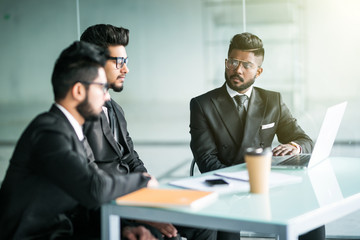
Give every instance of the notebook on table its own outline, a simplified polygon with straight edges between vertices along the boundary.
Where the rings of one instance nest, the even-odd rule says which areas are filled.
[[[329,157],[333,145],[344,113],[348,102],[344,102],[339,104],[329,107],[326,112],[321,128],[314,147],[312,154],[303,154],[283,156],[273,156],[272,163],[272,168],[279,168],[284,169],[288,168],[292,169],[297,168],[309,168],[319,163],[325,159]]]
[[[215,192],[194,190],[184,189],[171,189],[149,188],[143,188],[123,196],[116,199],[116,203],[120,205],[138,206],[149,207],[164,207],[162,208],[176,207],[198,209],[202,208],[216,200],[218,198],[218,194]]]

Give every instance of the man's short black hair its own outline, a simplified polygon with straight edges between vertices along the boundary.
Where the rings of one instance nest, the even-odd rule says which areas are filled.
[[[108,24],[98,24],[89,27],[84,31],[80,38],[81,41],[85,41],[102,47],[107,49],[110,45],[111,46],[121,45],[125,47],[128,45],[129,39],[129,30],[125,28],[120,27],[116,27],[112,25]]]
[[[54,68],[52,75],[52,83],[55,101],[62,99],[64,99],[70,88],[77,82],[92,82],[98,75],[98,69],[105,66],[106,61],[109,55],[108,50],[89,43],[78,41],[76,41],[67,48],[63,50],[56,62]]]
[[[263,62],[264,56],[264,52],[263,43],[261,39],[255,35],[250,33],[244,32],[246,33],[237,34],[231,39],[229,47],[228,54],[229,55],[233,49],[237,49],[242,51],[246,51],[253,52],[255,56],[261,56]]]

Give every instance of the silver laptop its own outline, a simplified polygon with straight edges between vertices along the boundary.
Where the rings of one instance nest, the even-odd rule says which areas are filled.
[[[272,168],[309,168],[317,164],[323,160],[329,157],[330,153],[338,131],[341,121],[347,105],[347,101],[328,108],[325,116],[317,139],[313,150],[312,154],[304,154],[281,156],[273,156],[272,163]]]

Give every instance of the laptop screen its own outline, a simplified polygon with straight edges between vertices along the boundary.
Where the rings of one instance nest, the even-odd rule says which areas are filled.
[[[338,104],[328,108],[321,127],[318,137],[316,141],[308,167],[312,167],[321,161],[329,156],[334,142],[347,104],[347,101],[342,103]]]

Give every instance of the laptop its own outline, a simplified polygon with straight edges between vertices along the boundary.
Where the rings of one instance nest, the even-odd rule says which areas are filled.
[[[330,153],[338,131],[341,121],[347,105],[347,101],[339,104],[332,106],[328,108],[326,113],[318,136],[313,150],[312,154],[304,154],[281,156],[272,156],[272,168],[290,169],[303,168],[310,168],[314,166],[329,157]]]

